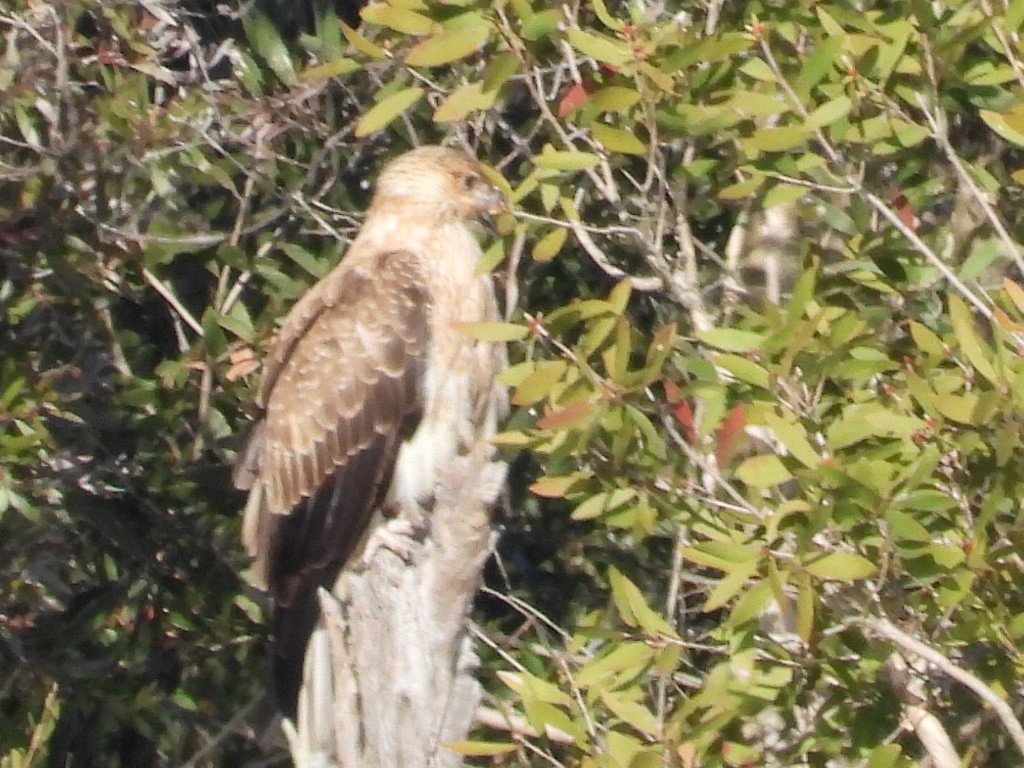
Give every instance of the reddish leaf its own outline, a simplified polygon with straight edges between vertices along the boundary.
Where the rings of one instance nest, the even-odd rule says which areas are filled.
[[[564,119],[566,117],[579,107],[589,98],[592,87],[586,83],[573,83],[567,90],[558,105],[557,114],[560,119]]]
[[[673,381],[665,378],[662,382],[668,403],[677,403],[681,398],[681,391],[677,384]]]
[[[584,401],[577,401],[553,410],[537,420],[537,426],[543,429],[562,429],[576,424],[588,417],[593,407],[591,403]]]
[[[674,411],[675,418],[683,430],[685,437],[690,444],[695,444],[697,440],[697,436],[694,424],[693,412],[689,403],[686,399],[679,402]]]
[[[920,221],[905,195],[901,191],[896,191],[893,195],[893,205],[904,225],[914,231],[918,228]]]
[[[716,446],[715,450],[717,465],[721,468],[727,466],[736,454],[741,442],[745,425],[745,408],[741,405],[737,405],[730,410],[716,435]]]

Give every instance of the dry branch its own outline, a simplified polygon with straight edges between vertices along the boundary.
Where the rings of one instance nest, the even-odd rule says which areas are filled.
[[[491,447],[481,441],[469,455],[454,462],[442,477],[433,509],[426,518],[427,534],[422,537],[395,536],[400,527],[421,528],[424,510],[406,510],[374,535],[362,563],[341,573],[331,594],[321,593],[326,622],[315,630],[307,654],[304,685],[300,693],[298,723],[290,744],[296,766],[357,766],[361,768],[453,768],[462,764],[461,756],[444,748],[443,744],[465,739],[480,702],[480,688],[473,676],[477,665],[465,619],[479,585],[481,568],[493,544],[489,513],[504,480],[505,465],[490,460]]]

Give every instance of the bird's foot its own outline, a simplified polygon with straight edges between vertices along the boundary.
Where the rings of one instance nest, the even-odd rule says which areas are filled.
[[[403,560],[407,564],[412,562],[415,551],[425,538],[427,527],[425,523],[415,523],[405,518],[397,518],[388,521],[376,529],[368,540],[361,559],[362,567],[368,567],[380,549],[384,549],[393,553]]]

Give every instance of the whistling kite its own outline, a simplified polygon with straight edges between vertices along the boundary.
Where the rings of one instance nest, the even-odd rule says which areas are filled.
[[[495,378],[505,357],[499,345],[473,341],[458,329],[461,322],[495,319],[496,303],[491,280],[476,273],[481,251],[468,224],[476,217],[502,208],[501,194],[485,178],[477,161],[453,150],[425,146],[394,159],[381,173],[365,222],[341,264],[304,295],[287,316],[266,362],[256,403],[264,410],[236,467],[236,485],[250,491],[244,518],[243,542],[254,561],[254,572],[273,597],[274,687],[283,714],[294,718],[307,643],[318,616],[317,588],[331,588],[343,565],[360,549],[375,512],[427,506],[435,491],[437,472],[479,438],[492,435],[504,400]]]

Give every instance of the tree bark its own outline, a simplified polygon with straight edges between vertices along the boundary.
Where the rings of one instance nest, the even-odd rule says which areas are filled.
[[[451,462],[440,479],[432,510],[406,509],[372,535],[360,562],[342,571],[331,593],[320,591],[323,615],[308,647],[296,726],[285,724],[294,763],[299,768],[428,768],[452,768],[463,765],[461,756],[442,745],[466,738],[481,696],[474,674],[478,663],[466,627],[466,618],[479,585],[482,566],[493,545],[489,514],[504,481],[506,465],[491,460],[492,447],[481,440],[468,455]]]

